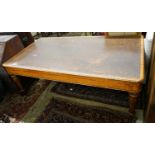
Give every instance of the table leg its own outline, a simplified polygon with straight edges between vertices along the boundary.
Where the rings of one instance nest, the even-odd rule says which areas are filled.
[[[20,91],[22,94],[24,91],[24,89],[18,77],[14,75],[11,75],[12,80],[13,80],[17,87]]]
[[[129,93],[129,112],[133,114],[135,113],[135,111],[136,105],[138,101],[139,93]]]

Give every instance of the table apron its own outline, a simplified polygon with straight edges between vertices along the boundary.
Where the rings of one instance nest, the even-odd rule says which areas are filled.
[[[5,68],[8,73],[8,74],[13,75],[25,76],[30,77],[44,79],[56,81],[60,82],[64,82],[69,83],[78,84],[90,86],[96,87],[113,89],[118,90],[126,91],[132,93],[139,93],[141,90],[141,86],[142,86],[141,82],[136,82],[120,80],[109,79],[96,77],[85,76],[68,74],[63,73],[51,72],[36,70],[24,69],[19,68],[5,67]]]

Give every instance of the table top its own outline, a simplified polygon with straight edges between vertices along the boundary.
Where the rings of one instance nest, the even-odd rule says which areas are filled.
[[[144,80],[144,56],[143,37],[139,38],[119,38],[115,39],[109,38],[105,38],[102,36],[80,36],[76,37],[61,37],[41,38],[36,41],[16,55],[2,65],[9,70],[12,75],[15,68],[16,70],[16,74],[18,70],[26,69],[28,71],[40,71],[52,73],[67,74],[84,76],[91,77],[95,77],[107,79],[112,79],[125,81],[138,82]]]

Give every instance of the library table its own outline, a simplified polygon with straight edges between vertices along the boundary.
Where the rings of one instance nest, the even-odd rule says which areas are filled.
[[[144,79],[144,46],[143,44],[144,40],[142,36],[138,38],[105,38],[102,36],[80,36],[76,37],[61,37],[41,38],[36,41],[8,60],[3,65],[7,72],[11,75],[16,75],[32,77],[63,82],[72,83],[96,87],[106,88],[124,91],[127,91],[129,94],[129,112],[134,113],[138,97],[141,90],[142,83]]]

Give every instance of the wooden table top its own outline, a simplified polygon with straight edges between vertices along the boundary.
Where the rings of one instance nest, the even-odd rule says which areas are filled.
[[[10,74],[23,75],[29,76],[27,72],[37,71],[56,74],[63,74],[79,76],[85,77],[92,77],[117,80],[135,82],[141,82],[144,78],[144,56],[143,37],[139,38],[127,38],[129,39],[121,38],[116,39],[108,38],[106,39],[102,36],[80,36],[76,37],[61,37],[41,38],[7,61],[3,65],[7,70]],[[37,78],[45,78],[41,74],[41,76]]]

